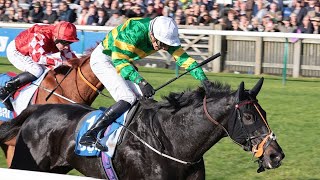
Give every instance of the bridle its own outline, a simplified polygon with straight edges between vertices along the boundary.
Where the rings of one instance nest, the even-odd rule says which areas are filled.
[[[220,127],[230,138],[234,143],[242,147],[243,149],[252,151],[254,157],[260,158],[263,154],[264,153],[266,148],[270,145],[271,142],[276,140],[276,136],[274,134],[271,130],[266,120],[257,106],[257,101],[253,100],[245,100],[240,102],[235,105],[235,109],[237,113],[237,120],[240,121],[241,126],[242,130],[246,133],[247,139],[246,137],[247,146],[243,145],[231,138],[230,134],[229,133],[225,127],[217,121],[212,118],[207,109],[207,100],[206,95],[203,100],[203,106],[206,116],[209,120],[211,122]],[[240,109],[240,107],[248,104],[252,104],[255,108],[259,114],[259,115],[268,129],[268,133],[260,135],[260,136],[250,136],[243,124]],[[253,145],[252,144],[251,140],[255,139],[260,137],[263,137],[263,139],[260,143]]]

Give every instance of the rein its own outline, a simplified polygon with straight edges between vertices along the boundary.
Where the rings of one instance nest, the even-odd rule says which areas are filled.
[[[153,151],[154,152],[160,155],[161,156],[166,158],[177,162],[185,165],[193,165],[199,163],[202,159],[201,157],[198,161],[192,162],[190,162],[182,160],[176,158],[161,152],[156,149],[149,144],[133,132],[126,126],[116,121],[114,121],[118,124],[123,127],[134,136],[143,144]]]
[[[98,89],[91,83],[85,78],[82,72],[80,66],[79,68],[78,66],[77,71],[81,79],[93,90],[99,94],[104,96],[106,97],[110,97],[108,96],[103,93]]]
[[[265,150],[270,144],[272,140],[276,140],[276,136],[274,134],[271,130],[265,119],[257,106],[254,102],[255,101],[249,100],[251,101],[245,101],[239,104],[236,104],[235,107],[238,111],[241,106],[248,104],[253,104],[255,108],[259,114],[263,121],[266,126],[267,126],[268,130],[268,134],[264,134],[265,138],[258,144],[252,146],[251,151],[252,152],[254,156],[258,158],[262,156]],[[206,95],[203,100],[203,106],[206,116],[209,120],[209,121],[222,128],[223,130],[230,138],[234,143],[242,147],[242,148],[246,148],[241,144],[232,139],[225,127],[217,121],[212,118],[207,109]],[[256,136],[252,137],[248,137],[248,138],[249,139],[245,140],[251,144],[250,140],[258,137]],[[241,123],[242,122],[241,119],[240,112],[238,118],[239,119]]]
[[[51,93],[71,103],[76,103],[78,102],[73,101],[70,99],[66,97],[55,92]],[[46,91],[50,93],[53,91],[51,90],[50,90],[40,85],[39,85],[32,83],[32,85],[39,86],[37,87],[41,88]]]

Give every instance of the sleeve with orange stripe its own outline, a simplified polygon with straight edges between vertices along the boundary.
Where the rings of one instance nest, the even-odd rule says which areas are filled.
[[[131,64],[128,58],[120,57],[122,56],[126,56],[118,52],[112,52],[112,61],[115,67],[120,74],[124,79],[129,80],[137,84],[140,83],[143,78],[142,77],[135,69]]]
[[[186,69],[187,70],[189,70],[197,66],[198,64],[197,62],[184,51],[181,46],[178,46],[174,47],[170,47],[168,51],[174,58],[176,62],[177,65]],[[202,81],[207,79],[207,78],[204,72],[201,67],[198,67],[190,72],[190,73],[195,79],[200,80]]]

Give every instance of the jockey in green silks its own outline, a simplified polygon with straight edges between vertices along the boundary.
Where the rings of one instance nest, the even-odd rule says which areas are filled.
[[[160,16],[153,19],[147,18],[130,18],[124,23],[111,30],[100,44],[95,49],[91,54],[90,63],[93,72],[104,85],[116,102],[115,104],[105,111],[103,116],[84,134],[80,140],[80,144],[87,146],[97,144],[96,136],[100,130],[104,129],[130,108],[136,99],[137,95],[133,90],[132,86],[124,80],[128,80],[139,87],[144,97],[148,98],[153,96],[155,92],[154,88],[136,71],[131,62],[144,58],[154,53],[159,50],[165,50],[173,56],[177,65],[188,70],[193,68],[199,64],[185,52],[182,47],[178,35],[178,28],[176,23],[171,17]],[[193,77],[203,82],[208,79],[203,71],[200,67],[190,72]]]

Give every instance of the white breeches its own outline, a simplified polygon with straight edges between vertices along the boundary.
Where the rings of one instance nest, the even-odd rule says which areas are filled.
[[[123,100],[131,104],[131,105],[135,102],[136,98],[136,97],[141,95],[141,92],[138,85],[130,81],[127,81],[122,78],[120,74],[118,74],[116,70],[111,61],[111,57],[106,55],[102,53],[103,49],[104,49],[101,43],[100,43],[91,54],[90,63],[91,68],[94,73],[101,82],[109,92],[115,101],[118,102],[119,100]]]
[[[41,75],[44,71],[45,66],[35,63],[30,56],[26,56],[22,54],[17,50],[15,45],[15,41],[14,40],[9,43],[6,51],[8,60],[18,69],[24,72],[25,71],[26,71],[37,77],[37,78],[41,76]]]

